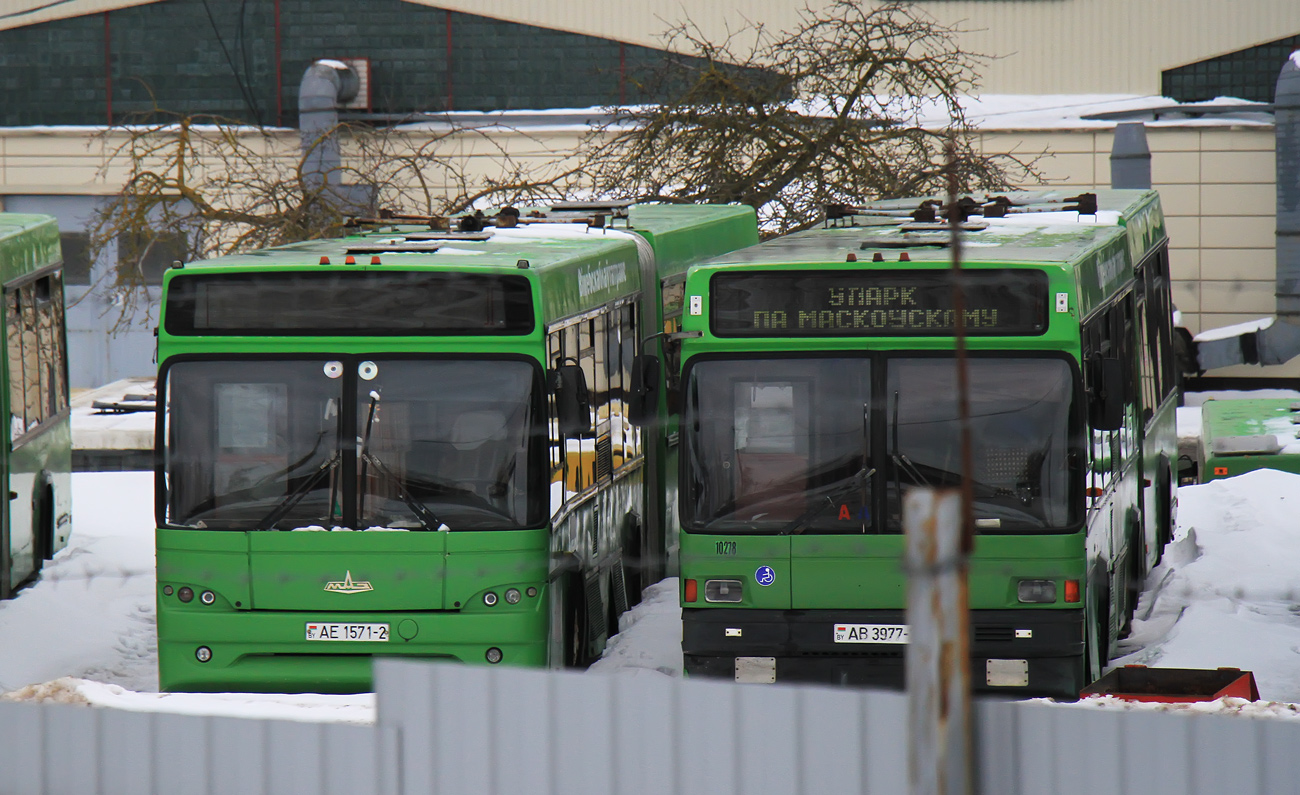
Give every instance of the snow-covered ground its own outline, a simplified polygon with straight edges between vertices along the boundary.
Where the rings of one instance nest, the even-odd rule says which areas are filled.
[[[152,480],[151,473],[89,473],[74,475],[74,528],[69,547],[48,563],[40,580],[0,607],[0,699],[61,701],[132,710],[364,723],[374,720],[374,695],[167,694],[157,692],[153,557]],[[1139,601],[1131,636],[1121,644],[1118,664],[1205,668],[1228,666],[1254,671],[1263,702],[1253,704],[1231,699],[1202,705],[1135,705],[1110,699],[1090,699],[1080,705],[1106,709],[1151,709],[1228,712],[1261,717],[1300,718],[1300,535],[1300,476],[1266,470],[1179,490],[1179,530]],[[648,588],[641,604],[624,616],[602,659],[591,666],[591,675],[681,676],[682,667],[677,581],[671,578]],[[1180,411],[1180,435],[1194,435],[1199,411],[1194,407]]]

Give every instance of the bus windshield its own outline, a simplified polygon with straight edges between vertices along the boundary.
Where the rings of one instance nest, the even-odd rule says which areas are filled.
[[[168,406],[165,457],[167,523],[178,526],[224,530],[319,529],[472,530],[515,529],[542,524],[545,512],[544,455],[537,368],[528,362],[372,358],[322,359],[190,360],[171,365],[165,378]]]
[[[778,358],[699,361],[691,367],[686,388],[683,517],[686,528],[695,532],[801,534],[902,532],[900,493],[913,484],[956,488],[962,479],[955,361],[949,356],[874,358]],[[1076,529],[1082,518],[1081,436],[1074,423],[1075,382],[1068,362],[1060,358],[970,357],[969,363],[976,530],[985,533],[1063,532]]]

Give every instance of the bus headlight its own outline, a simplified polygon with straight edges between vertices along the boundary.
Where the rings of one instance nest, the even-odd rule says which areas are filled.
[[[730,579],[718,579],[714,580],[707,580],[705,584],[705,601],[713,603],[737,603],[742,601],[743,585],[740,580]]]
[[[1019,580],[1017,587],[1017,595],[1020,603],[1054,603],[1057,598],[1057,587],[1054,580]]]
[[[498,601],[498,597],[496,593],[490,591],[484,594],[483,599],[484,604],[490,607],[496,605]]]
[[[518,589],[510,588],[506,590],[504,595],[505,601],[509,604],[514,605],[519,603],[522,597],[521,593]]]
[[[206,663],[212,659],[212,652],[210,648],[205,646],[197,647],[195,654],[197,660],[202,663]]]

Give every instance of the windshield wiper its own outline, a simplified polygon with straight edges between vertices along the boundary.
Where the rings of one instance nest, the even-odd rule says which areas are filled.
[[[305,478],[294,490],[287,494],[277,506],[256,526],[272,528],[310,492],[326,475],[331,474],[341,461],[340,453],[336,450],[315,472]],[[331,503],[330,511],[333,515],[333,507]]]
[[[831,493],[824,495],[825,502],[816,504],[786,526],[780,531],[780,535],[793,534],[800,534],[818,517],[829,507],[835,507],[837,499],[860,485],[864,488],[866,483],[876,472],[875,468],[868,469],[864,467],[850,479],[839,484]]]
[[[445,531],[451,529],[444,523],[423,503],[414,497],[406,487],[402,479],[393,472],[372,454],[367,451],[362,451],[362,459],[372,467],[378,473],[392,482],[397,489],[399,497],[409,508],[426,530]]]
[[[369,465],[395,485],[400,498],[409,508],[426,530],[444,531],[450,529],[426,505],[414,498],[401,479],[368,450],[381,394],[373,389],[369,394],[370,399],[366,424],[358,453],[361,464],[359,473],[358,518],[365,516],[364,510],[366,491],[365,486],[367,474],[365,466]]]

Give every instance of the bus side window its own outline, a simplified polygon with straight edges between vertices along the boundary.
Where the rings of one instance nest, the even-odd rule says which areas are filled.
[[[670,415],[679,414],[681,409],[681,395],[680,370],[681,366],[680,341],[666,339],[662,342],[664,354],[664,364],[665,394],[667,409]],[[670,334],[681,331],[685,289],[685,274],[666,281],[662,284],[663,324],[661,331]]]
[[[10,421],[10,440],[15,440],[26,431],[26,407],[23,365],[21,295],[21,291],[16,289],[6,293],[6,342],[10,389],[9,393]]]
[[[556,397],[548,391],[546,397],[548,424],[548,452],[550,469],[549,490],[551,495],[550,504],[550,516],[554,516],[562,507],[565,496],[565,461],[563,441],[558,432]],[[564,357],[563,341],[564,337],[564,330],[555,330],[547,334],[547,362],[549,367],[556,367]]]
[[[1103,313],[1088,321],[1082,328],[1085,388],[1090,396],[1095,394],[1101,387],[1101,360],[1114,355],[1112,342],[1109,336],[1109,313]],[[1091,462],[1088,471],[1088,487],[1099,492],[1105,489],[1110,482],[1115,451],[1112,432],[1092,429],[1090,433],[1089,454]],[[1092,397],[1089,397],[1089,415],[1093,415]]]
[[[1163,400],[1176,388],[1178,378],[1177,365],[1172,348],[1172,315],[1173,309],[1170,291],[1168,248],[1162,248],[1148,263],[1146,274],[1150,304],[1151,341],[1157,349],[1158,396]]]
[[[637,337],[637,325],[635,321],[636,303],[628,303],[617,309],[617,326],[611,325],[611,349],[617,349],[619,386],[614,404],[617,408],[618,426],[614,429],[615,467],[625,465],[641,455],[641,429],[630,422],[628,401],[630,397],[632,361],[638,352]]]
[[[38,350],[38,360],[40,387],[39,391],[42,417],[46,419],[54,417],[62,409],[60,397],[63,391],[61,341],[58,324],[59,317],[55,307],[56,298],[61,301],[61,295],[55,296],[54,276],[45,276],[33,285],[37,318]]]
[[[21,287],[21,329],[26,421],[26,430],[30,431],[39,425],[45,418],[42,411],[40,367],[39,324],[36,306],[34,284],[30,283]]]

